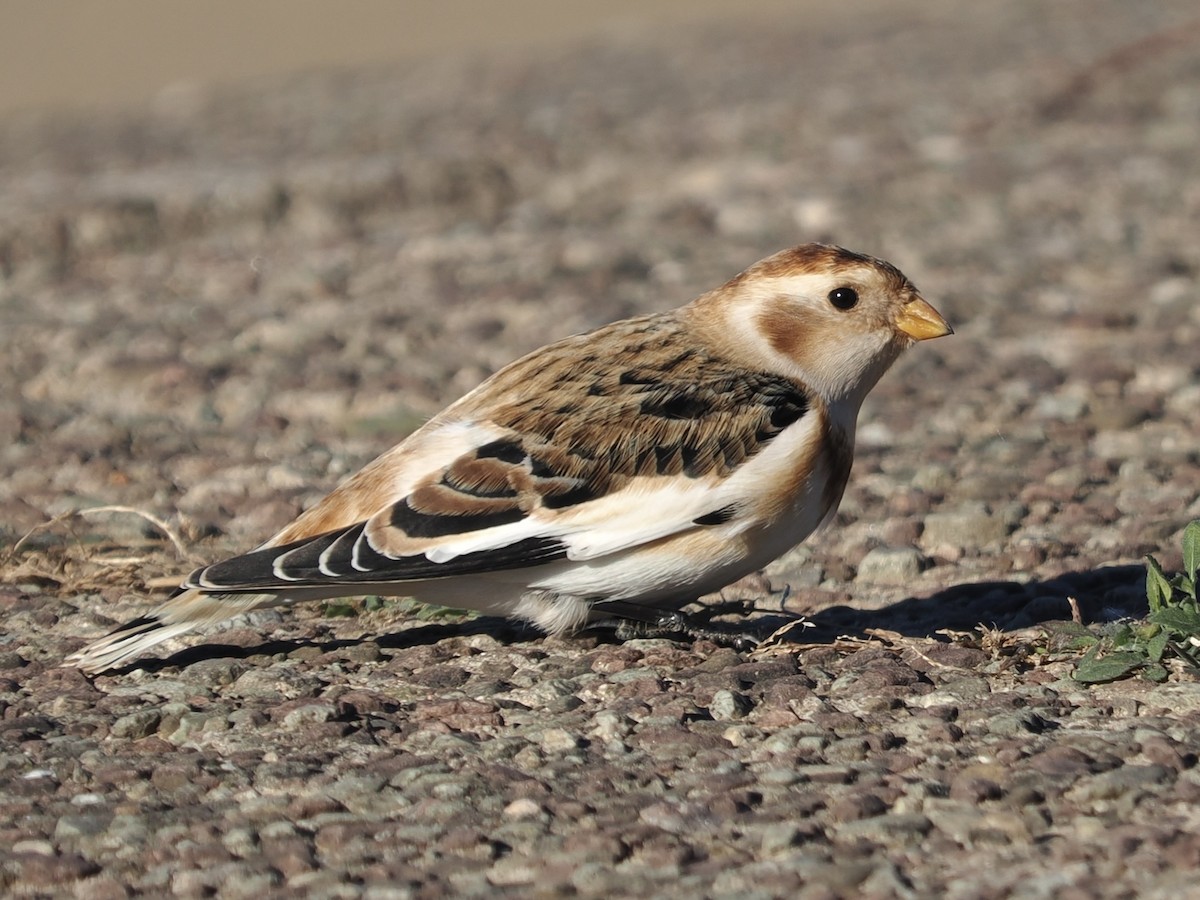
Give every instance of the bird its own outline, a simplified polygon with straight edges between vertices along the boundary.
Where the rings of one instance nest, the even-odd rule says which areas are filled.
[[[771,255],[682,307],[622,320],[552,342],[503,367],[348,479],[258,548],[195,570],[167,601],[75,652],[65,662],[91,674],[119,668],[165,640],[255,609],[354,595],[396,596],[525,621],[550,634],[570,633],[597,621],[664,622],[689,603],[765,566],[833,519],[851,471],[857,417],[864,398],[904,350],[915,343],[953,333],[947,321],[891,262],[829,244],[807,243]]]

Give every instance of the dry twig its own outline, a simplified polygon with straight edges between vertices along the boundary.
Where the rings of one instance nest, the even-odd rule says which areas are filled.
[[[152,524],[170,540],[180,558],[187,559],[187,551],[180,537],[164,520],[148,512],[131,507],[113,505],[109,506],[96,507],[78,511],[78,515],[85,516],[103,513],[131,514],[138,516]]]

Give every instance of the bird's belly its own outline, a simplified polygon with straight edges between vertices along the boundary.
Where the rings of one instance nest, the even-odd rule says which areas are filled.
[[[675,608],[759,570],[811,535],[837,507],[849,468],[832,465],[823,452],[796,452],[802,448],[777,446],[764,455],[756,472],[746,473],[757,482],[756,488],[741,495],[774,497],[773,509],[765,506],[720,525],[694,527],[662,539],[586,560],[560,560],[532,567],[397,585],[397,592],[431,603],[499,615],[528,617],[522,604],[532,595],[556,596],[590,602],[617,600]]]

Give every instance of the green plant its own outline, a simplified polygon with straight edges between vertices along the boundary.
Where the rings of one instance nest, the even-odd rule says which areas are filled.
[[[322,613],[324,618],[356,618],[362,611],[375,612],[389,608],[393,608],[399,612],[411,614],[415,618],[421,621],[437,621],[474,618],[475,614],[471,612],[428,604],[424,604],[409,598],[393,598],[370,595],[363,598],[361,611],[358,602],[352,598],[328,600],[323,604]]]
[[[1200,567],[1200,520],[1192,522],[1185,528],[1182,541],[1183,571],[1170,578],[1153,556],[1148,556],[1146,586],[1149,614],[1144,622],[1120,622],[1093,639],[1087,652],[1076,668],[1074,679],[1088,683],[1109,682],[1136,672],[1153,681],[1164,681],[1169,674],[1162,661],[1170,654],[1178,658],[1196,675],[1200,675],[1200,603],[1197,596],[1197,571]]]

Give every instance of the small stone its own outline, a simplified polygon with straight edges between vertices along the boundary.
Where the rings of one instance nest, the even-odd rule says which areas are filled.
[[[631,731],[634,723],[629,718],[609,710],[603,710],[594,716],[593,725],[589,735],[601,741],[606,741],[624,739]]]
[[[383,657],[379,644],[373,641],[365,641],[339,650],[340,655],[349,661],[361,663],[371,663],[380,661]]]
[[[728,721],[745,717],[754,707],[753,701],[742,693],[728,690],[719,690],[713,696],[708,707],[710,713],[716,721]]]
[[[835,740],[828,743],[824,750],[824,760],[829,763],[849,763],[861,761],[867,758],[871,750],[869,743],[861,737],[850,737]]]
[[[543,751],[547,753],[558,754],[565,753],[578,748],[581,744],[580,737],[562,728],[550,728],[542,732],[539,743]]]
[[[1088,409],[1086,397],[1079,392],[1069,392],[1064,391],[1056,394],[1047,394],[1040,397],[1033,407],[1032,414],[1035,418],[1056,420],[1066,422],[1072,422],[1078,420]]]
[[[969,803],[952,800],[932,800],[926,803],[925,810],[937,829],[964,846],[975,844],[1006,844],[1027,842],[1030,838],[1029,827],[1020,816],[1009,810],[986,810]]]
[[[199,661],[188,667],[189,675],[198,681],[205,684],[222,686],[232,684],[247,670],[247,665],[239,660],[227,658],[219,658]]]
[[[949,493],[953,488],[955,479],[952,471],[944,465],[929,464],[921,467],[916,470],[911,479],[911,486],[920,490],[936,494]]]
[[[568,680],[551,678],[538,682],[530,687],[513,690],[509,693],[509,699],[514,700],[531,709],[552,708],[556,710],[563,710],[562,702],[571,699],[576,699],[577,685]]]
[[[1088,402],[1087,417],[1088,423],[1100,432],[1106,431],[1121,432],[1130,430],[1145,419],[1145,412],[1122,397],[1095,396]]]
[[[87,815],[63,815],[56,821],[54,836],[57,840],[72,839],[94,835],[106,831],[111,821],[111,815],[99,813]]]
[[[800,843],[803,832],[795,823],[783,822],[768,826],[763,830],[761,840],[761,849],[764,854],[770,854],[785,850]]]
[[[503,816],[508,819],[517,820],[539,817],[546,812],[539,803],[529,798],[518,798],[507,805],[503,811]]]
[[[1096,761],[1091,757],[1071,747],[1055,746],[1028,758],[1024,764],[1027,769],[1052,777],[1072,777],[1091,773],[1097,771]]]
[[[830,815],[835,822],[849,822],[878,816],[886,812],[888,807],[882,798],[875,794],[866,793],[841,798],[830,807]]]
[[[639,813],[639,819],[648,824],[674,834],[681,834],[688,830],[691,824],[686,812],[673,803],[659,802],[643,808]]]
[[[1148,790],[1169,780],[1171,774],[1169,769],[1160,765],[1125,765],[1083,781],[1071,791],[1072,798],[1078,801],[1089,802],[1113,800],[1129,793]]]
[[[784,787],[792,785],[802,780],[802,776],[792,769],[775,767],[765,769],[760,775],[758,779],[761,784],[772,786],[780,786]]]
[[[747,725],[731,725],[722,732],[722,737],[734,747],[740,747],[752,741],[756,742],[761,741],[763,731],[753,726]]]
[[[876,547],[868,552],[860,562],[857,571],[857,579],[871,583],[891,585],[904,585],[916,578],[921,572],[926,558],[916,549],[909,547]]]
[[[1172,711],[1174,715],[1182,715],[1186,713],[1194,713],[1200,710],[1200,683],[1172,683],[1155,686],[1144,699],[1147,706],[1161,706]]]
[[[173,743],[180,744],[185,742],[192,737],[204,731],[209,720],[215,717],[208,714],[194,711],[188,711],[179,716],[174,730],[165,736]]]
[[[821,566],[814,560],[812,547],[806,544],[801,544],[779,557],[766,567],[764,574],[773,581],[784,582],[796,588],[819,586],[824,578],[824,572]]]
[[[887,815],[875,816],[847,822],[839,826],[837,833],[842,839],[861,838],[883,844],[900,844],[905,845],[918,843],[932,830],[933,824],[927,816],[917,813],[892,813]]]
[[[161,719],[159,710],[141,710],[118,718],[110,728],[110,736],[132,740],[139,740],[157,732]]]
[[[257,834],[254,830],[244,827],[238,827],[230,830],[222,837],[222,844],[233,856],[241,858],[249,858],[258,851],[259,843]]]
[[[294,730],[300,729],[306,725],[334,721],[338,714],[336,707],[332,704],[326,703],[313,703],[298,707],[285,714],[282,721],[282,725],[285,729]]]
[[[538,868],[531,860],[515,855],[500,858],[487,872],[487,879],[492,885],[501,886],[513,886],[534,884],[538,877]]]
[[[976,548],[1003,541],[1009,533],[1009,525],[1004,516],[991,514],[981,501],[962,505],[956,510],[932,513],[926,516],[922,544],[927,547],[948,546],[962,548]]]
[[[29,884],[57,888],[53,894],[62,896],[62,886],[67,882],[75,881],[99,873],[100,866],[76,853],[65,853],[61,855],[32,853],[20,861],[22,879]]]
[[[1035,712],[1027,710],[1009,713],[1003,713],[990,717],[987,721],[987,729],[992,735],[1009,737],[1030,734],[1040,734],[1048,728],[1048,723]]]
[[[1158,735],[1152,735],[1141,740],[1143,755],[1153,763],[1165,766],[1173,771],[1178,772],[1191,768],[1196,762],[1195,754],[1187,751],[1183,752],[1170,738]]]
[[[375,773],[350,773],[339,778],[323,789],[322,794],[329,799],[341,803],[352,802],[359,798],[376,796],[382,790],[386,780],[383,775]],[[429,789],[432,795],[439,796],[436,792],[446,784],[455,784],[455,782],[444,782]]]
[[[238,898],[250,898],[254,900],[266,896],[272,895],[278,887],[281,880],[277,874],[272,872],[264,872],[248,874],[239,872],[235,878],[225,880],[219,893],[234,900]]]
[[[177,729],[181,717],[192,711],[186,703],[180,702],[172,702],[164,705],[159,710],[161,718],[157,730],[161,736],[168,739]]]
[[[964,773],[952,780],[950,787],[950,795],[951,799],[964,801],[976,804],[986,800],[998,799],[1003,793],[1001,787],[993,780]]]
[[[74,884],[72,892],[75,900],[123,900],[130,895],[130,888],[116,877],[102,873],[98,874],[81,880]]]
[[[796,766],[796,772],[800,779],[816,783],[829,784],[851,784],[855,779],[855,773],[852,767],[845,765],[819,764]]]

